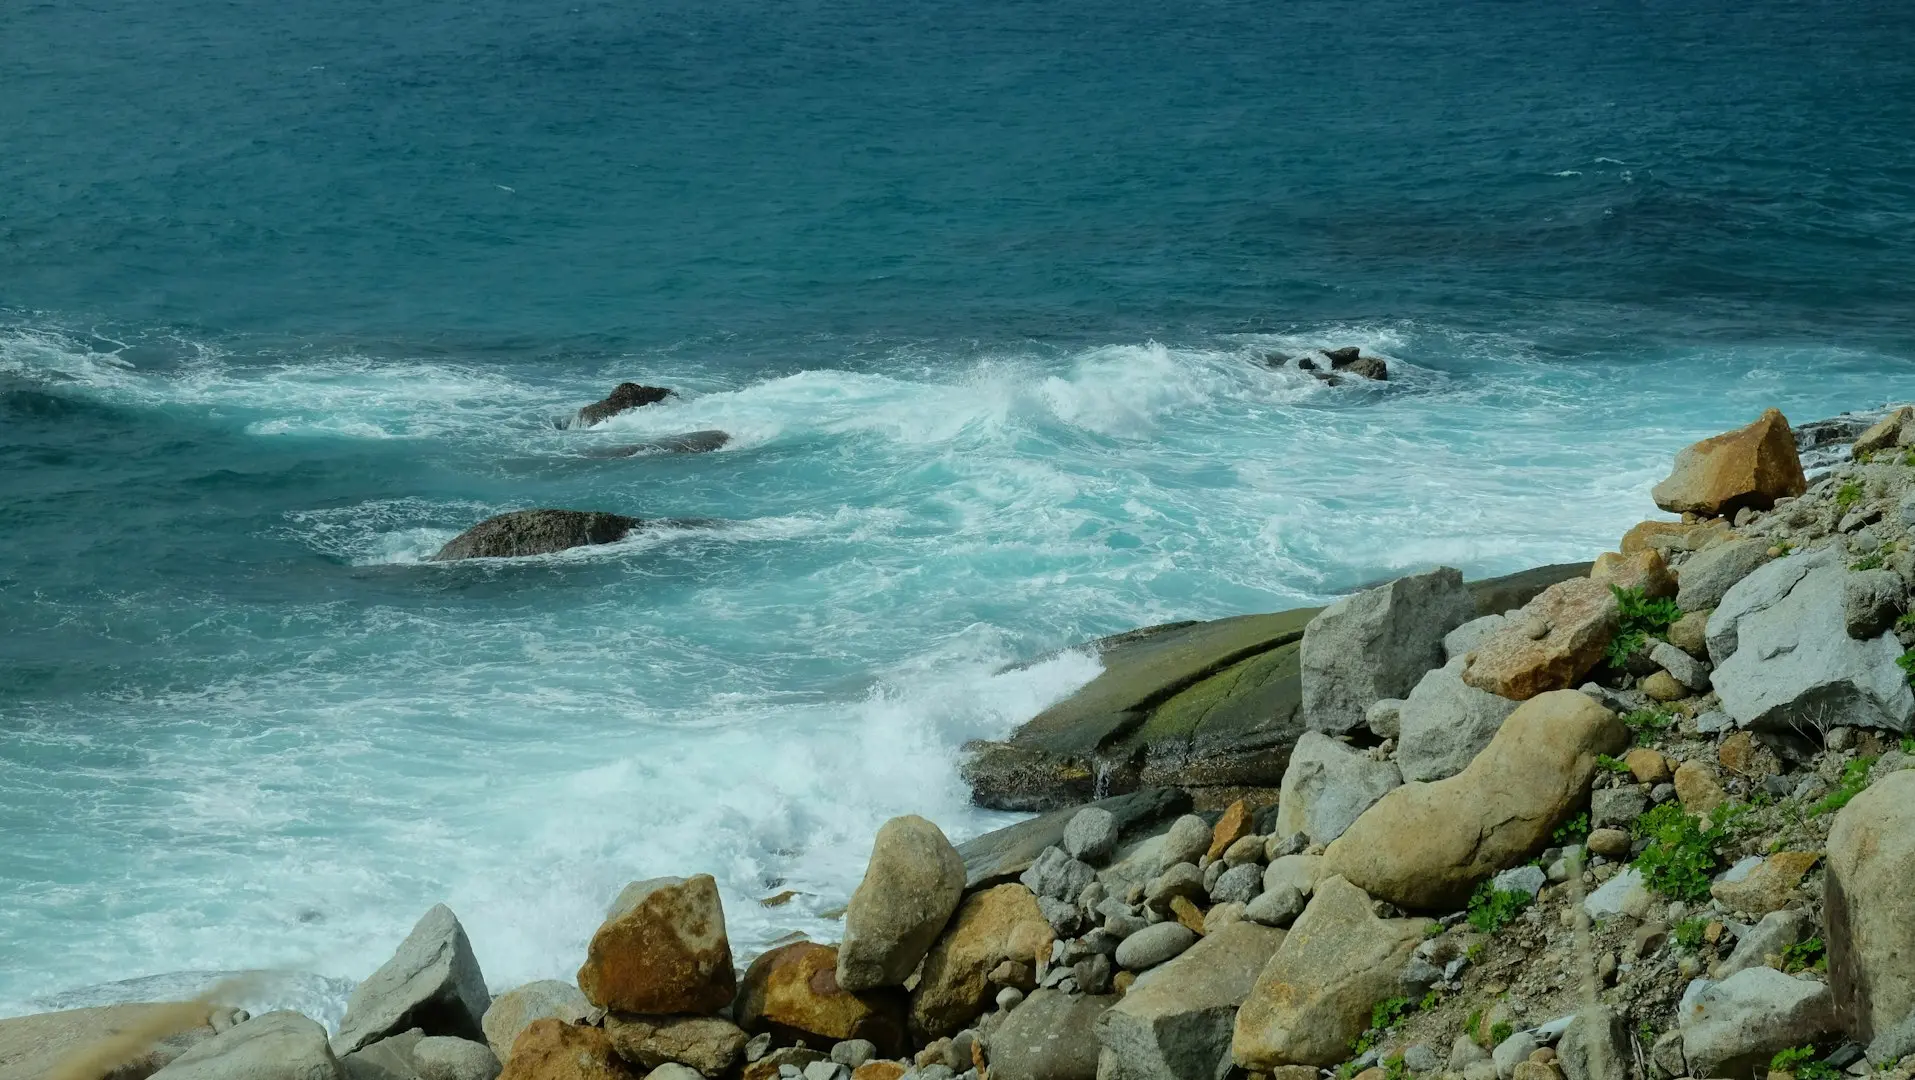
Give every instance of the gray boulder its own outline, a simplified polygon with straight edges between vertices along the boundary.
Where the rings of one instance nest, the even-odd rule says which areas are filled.
[[[1649,658],[1678,682],[1690,690],[1700,692],[1708,690],[1710,686],[1711,667],[1708,663],[1697,659],[1666,641],[1656,641],[1650,649]]]
[[[1808,913],[1799,909],[1785,909],[1769,913],[1740,937],[1730,957],[1723,961],[1718,975],[1725,978],[1748,969],[1766,965],[1770,956],[1778,956],[1789,946],[1795,944],[1807,936],[1810,925]]]
[[[1247,903],[1257,897],[1262,890],[1263,866],[1255,863],[1244,863],[1226,870],[1210,889],[1210,899],[1217,903]]]
[[[1849,636],[1863,640],[1875,638],[1891,628],[1907,606],[1907,590],[1902,578],[1893,571],[1880,568],[1849,573],[1844,584],[1845,624]]]
[[[549,1018],[571,1023],[583,1021],[593,1009],[580,990],[572,984],[556,980],[541,980],[514,989],[493,999],[482,1018],[482,1029],[488,1044],[501,1061],[509,1059],[513,1044],[526,1027],[535,1020]]]
[[[1143,971],[1168,961],[1191,947],[1199,938],[1195,932],[1175,921],[1165,921],[1147,927],[1125,938],[1117,947],[1114,959],[1121,968],[1133,971]]]
[[[1683,1054],[1694,1076],[1743,1075],[1767,1062],[1778,1051],[1817,1040],[1836,1029],[1832,994],[1826,985],[1792,977],[1769,967],[1754,967],[1702,988],[1679,1012]]]
[[[1632,1073],[1631,1066],[1634,1059],[1633,1042],[1626,1017],[1604,1006],[1596,1006],[1577,1015],[1568,1025],[1557,1043],[1558,1060],[1567,1080],[1626,1080]]]
[[[904,984],[939,935],[962,899],[966,874],[964,861],[937,825],[919,816],[909,815],[889,819],[877,832],[867,869],[846,908],[843,939],[838,951],[836,978],[841,989],[854,992]]]
[[[1464,623],[1445,635],[1443,639],[1443,650],[1446,663],[1463,657],[1499,632],[1507,624],[1507,617],[1502,613],[1484,615]]]
[[[1064,850],[1072,857],[1090,863],[1096,863],[1107,859],[1116,848],[1121,832],[1116,816],[1102,807],[1090,806],[1080,810],[1070,818],[1062,837]]]
[[[329,1045],[323,1026],[295,1012],[281,1011],[255,1017],[193,1047],[152,1076],[158,1080],[345,1080],[346,1072]]]
[[[1590,824],[1593,829],[1610,828],[1626,828],[1648,810],[1649,797],[1635,786],[1599,790],[1591,794]]]
[[[348,999],[346,1012],[333,1043],[336,1053],[349,1054],[375,1041],[419,1026],[427,1035],[447,1035],[479,1041],[486,1039],[481,1022],[491,1004],[483,976],[461,924],[444,904],[435,906],[422,917],[389,961],[357,987]]]
[[[1284,885],[1264,892],[1248,903],[1244,911],[1245,918],[1262,925],[1276,927],[1287,927],[1303,912],[1307,901],[1303,894],[1294,886]]]
[[[1048,897],[1073,904],[1086,886],[1096,879],[1096,870],[1088,864],[1073,858],[1060,848],[1049,848],[1019,878],[1019,882],[1039,897]]]
[[[641,519],[603,512],[556,509],[535,509],[506,513],[482,521],[448,542],[432,557],[432,561],[454,561],[475,558],[521,557],[555,552],[577,547],[613,543],[645,524]]]
[[[500,1060],[485,1044],[444,1036],[429,1036],[419,1040],[412,1050],[412,1058],[420,1080],[496,1080],[503,1069]]]
[[[1705,636],[1710,661],[1719,667],[1739,648],[1742,620],[1764,613],[1787,598],[1798,583],[1812,571],[1840,566],[1839,553],[1825,548],[1793,555],[1767,563],[1731,587],[1707,620]]]
[[[1537,1039],[1529,1030],[1517,1030],[1492,1049],[1491,1056],[1496,1073],[1500,1080],[1510,1080],[1517,1065],[1527,1060],[1540,1047]]]
[[[1459,774],[1490,741],[1519,703],[1468,685],[1463,681],[1464,659],[1459,655],[1441,668],[1432,669],[1421,678],[1402,705],[1397,760],[1404,781],[1435,781]]]
[[[1122,1000],[1099,1018],[1094,1031],[1105,1052],[1098,1080],[1222,1080],[1231,1067],[1230,1051],[1236,1012],[1249,993],[1259,973],[1284,940],[1284,931],[1239,921],[1219,929],[1171,961],[1142,975]]]
[[[1305,833],[1313,844],[1327,844],[1342,834],[1359,815],[1403,782],[1396,763],[1378,760],[1313,730],[1299,738],[1282,781],[1275,834]]]
[[[1371,733],[1381,739],[1393,739],[1399,737],[1401,730],[1401,711],[1404,701],[1396,698],[1386,698],[1373,703],[1365,710],[1365,724]]]
[[[1915,720],[1915,695],[1896,662],[1904,650],[1891,633],[1863,642],[1850,637],[1846,628],[1846,569],[1836,564],[1811,567],[1778,595],[1765,587],[1760,609],[1735,609],[1732,651],[1718,663],[1713,680],[1723,708],[1742,727],[1770,731],[1817,730],[1836,723],[1907,731]],[[1716,652],[1718,618],[1738,599],[1737,593],[1771,568],[1765,567],[1736,587],[1710,620],[1711,653]]]
[[[1213,838],[1213,827],[1201,817],[1191,813],[1178,818],[1164,835],[1159,852],[1158,866],[1161,870],[1179,863],[1193,863],[1206,852]]]
[[[990,1039],[991,1075],[994,1080],[1096,1080],[1099,1044],[1092,1034],[1095,1024],[1116,999],[1106,996],[1069,996],[1053,988],[1034,991],[1005,1018]]]
[[[1738,539],[1718,544],[1695,554],[1681,567],[1678,576],[1679,590],[1677,596],[1678,607],[1684,612],[1705,610],[1717,606],[1732,587],[1769,561],[1767,541],[1752,539]]]
[[[1363,725],[1366,706],[1380,699],[1404,697],[1425,672],[1444,663],[1443,640],[1448,633],[1477,616],[1476,601],[1457,570],[1447,567],[1397,579],[1380,587],[1345,597],[1316,615],[1305,627],[1299,656],[1302,714],[1309,729],[1340,734]]]

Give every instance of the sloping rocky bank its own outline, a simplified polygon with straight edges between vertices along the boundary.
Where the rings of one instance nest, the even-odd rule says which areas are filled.
[[[359,1080],[1321,1080],[1578,1080],[1915,1078],[1915,617],[1915,411],[1901,410],[1851,434],[1841,461],[1817,433],[1826,471],[1810,480],[1789,424],[1778,412],[1683,451],[1655,498],[1681,518],[1642,522],[1591,564],[1473,586],[1442,567],[1363,590],[1320,610],[1157,628],[1101,643],[1106,674],[967,766],[983,802],[1055,809],[957,847],[930,821],[904,816],[882,827],[836,943],[795,941],[738,964],[712,877],[636,881],[615,898],[571,982],[539,982],[493,996],[456,916],[437,906],[354,993],[337,1034],[294,1012],[249,1016],[214,1003],[126,1006],[0,1021],[0,1079]]]

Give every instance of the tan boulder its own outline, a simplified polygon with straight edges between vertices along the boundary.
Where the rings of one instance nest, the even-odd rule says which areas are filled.
[[[1232,845],[1250,835],[1253,829],[1252,812],[1244,799],[1237,799],[1228,806],[1213,829],[1212,840],[1207,852],[1209,859],[1215,861],[1222,858]]]
[[[1635,781],[1653,785],[1670,781],[1673,775],[1669,760],[1662,754],[1654,749],[1638,747],[1629,750],[1621,757]]]
[[[1670,476],[1655,486],[1651,494],[1663,510],[1715,517],[1728,516],[1745,507],[1767,511],[1779,498],[1801,496],[1807,486],[1789,423],[1780,411],[1770,408],[1751,425],[1695,443],[1678,453]]]
[[[1672,597],[1677,594],[1678,584],[1660,551],[1650,548],[1626,555],[1610,552],[1603,553],[1595,559],[1589,577],[1593,581],[1626,589],[1640,589],[1646,597],[1651,599]]]
[[[1563,581],[1545,590],[1469,655],[1462,679],[1469,685],[1513,700],[1523,701],[1543,693],[1576,687],[1601,659],[1608,644],[1618,628],[1620,616],[1618,604],[1608,585],[1585,578]]]
[[[759,955],[745,972],[738,999],[737,1018],[740,1027],[753,1034],[769,1031],[783,1043],[801,1039],[811,1045],[830,1044],[851,1038],[871,1041],[882,1056],[893,1056],[905,1050],[905,1002],[901,991],[877,990],[855,993],[842,989],[837,981],[838,955],[836,948],[802,940]]]
[[[995,992],[988,978],[993,969],[1007,960],[1036,967],[1048,960],[1055,933],[1040,911],[1035,896],[1021,884],[1011,883],[973,893],[963,901],[943,935],[927,954],[920,970],[920,980],[910,999],[910,1021],[913,1034],[923,1043],[959,1032],[985,1009]]]
[[[1915,771],[1905,770],[1889,774],[1855,797],[1837,816],[1827,840],[1827,871],[1824,890],[1830,981],[1846,1031],[1863,1043],[1915,1014],[1915,891],[1908,886],[1915,881]]]
[[[726,1073],[742,1059],[747,1036],[738,1026],[722,1018],[698,1016],[641,1016],[610,1014],[604,1019],[604,1028],[616,1052],[628,1062],[650,1070],[669,1062],[686,1065],[709,1077],[718,1077]]]
[[[1368,1027],[1373,1005],[1398,993],[1398,979],[1430,923],[1423,919],[1378,919],[1374,913],[1370,896],[1339,876],[1321,881],[1313,898],[1264,967],[1237,1014],[1231,1046],[1232,1060],[1246,1070],[1261,1071],[1292,1064],[1328,1066],[1349,1058],[1349,1042]]]
[[[1679,803],[1692,814],[1708,815],[1729,798],[1712,769],[1700,762],[1691,761],[1682,763],[1675,771],[1674,783]]]
[[[592,1013],[592,1006],[574,985],[556,980],[543,980],[523,985],[493,998],[482,1019],[482,1029],[487,1042],[501,1062],[508,1058],[519,1034],[535,1020],[548,1018],[570,1023],[581,1023]]]
[[[1690,696],[1691,692],[1667,671],[1656,671],[1641,680],[1638,688],[1652,700],[1662,703],[1668,703],[1678,701]]]
[[[79,1009],[0,1019],[0,1080],[36,1080],[55,1075],[55,1065],[87,1063],[93,1076],[148,1076],[196,1045],[215,1037],[215,1012],[223,1026],[231,1026],[233,1010],[199,1003],[139,1003]]]
[[[1580,691],[1556,691],[1533,698],[1516,709],[1484,750],[1458,775],[1431,783],[1412,782],[1392,791],[1366,812],[1325,851],[1325,868],[1374,895],[1407,909],[1455,910],[1464,906],[1477,882],[1539,853],[1555,830],[1585,802],[1600,755],[1618,753],[1628,743],[1628,733],[1611,712]]]
[[[1706,636],[1708,618],[1715,608],[1686,612],[1667,629],[1667,639],[1673,645],[1694,657],[1707,658],[1708,654]]]
[[[1732,911],[1763,915],[1786,908],[1793,899],[1795,887],[1821,856],[1817,852],[1785,851],[1770,855],[1739,881],[1721,881],[1711,887],[1711,895]]]
[[[498,1080],[642,1080],[643,1072],[634,1068],[616,1053],[606,1032],[600,1028],[571,1025],[555,1019],[546,1018],[533,1021],[520,1033]]]
[[[1870,427],[1852,443],[1851,455],[1858,459],[1865,455],[1893,448],[1902,444],[1905,429],[1910,419],[1915,417],[1915,407],[1904,406]]]
[[[906,1066],[901,1062],[886,1060],[873,1060],[859,1066],[851,1073],[851,1080],[900,1080],[907,1070]]]
[[[685,878],[660,878],[629,884],[615,901],[610,916],[594,934],[576,983],[590,1002],[609,1011],[643,1014],[713,1013],[731,1003],[737,989],[721,902],[714,879],[708,874]]]
[[[847,905],[836,976],[839,987],[853,992],[904,984],[947,923],[962,898],[966,879],[965,862],[935,823],[912,814],[891,819],[878,830],[866,872]]]

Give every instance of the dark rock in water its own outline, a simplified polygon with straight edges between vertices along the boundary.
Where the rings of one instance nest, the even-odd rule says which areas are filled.
[[[1317,371],[1319,366],[1310,356],[1304,356],[1297,359],[1297,365],[1300,370],[1309,371]]]
[[[1273,369],[1285,367],[1290,361],[1290,357],[1285,354],[1277,352],[1265,353],[1261,360],[1265,366]]]
[[[694,454],[716,451],[729,443],[730,437],[726,432],[715,430],[702,430],[619,447],[588,450],[585,456],[595,458],[619,458],[663,454]]]
[[[1845,449],[1870,427],[1888,414],[1888,409],[1853,412],[1834,417],[1808,422],[1795,427],[1791,430],[1799,453],[1837,444]]]
[[[1348,367],[1359,359],[1361,355],[1360,348],[1353,346],[1322,351],[1331,362],[1333,370],[1341,370]]]
[[[966,866],[966,889],[973,890],[1016,880],[1046,848],[1061,845],[1066,826],[1082,807],[1072,805],[977,837],[956,847]],[[1187,811],[1192,803],[1188,794],[1176,788],[1149,788],[1091,803],[1111,814],[1119,831],[1119,845],[1147,833],[1155,826]]]
[[[1318,380],[1332,387],[1343,385],[1343,379],[1337,375],[1318,370],[1314,368],[1307,369]]]
[[[1387,381],[1389,377],[1387,363],[1380,358],[1362,357],[1342,367],[1350,374],[1376,381]]]
[[[1138,630],[1096,643],[1105,671],[1076,693],[1034,717],[1003,742],[973,742],[962,770],[978,805],[1005,810],[1048,810],[1158,786],[1188,788],[1200,806],[1220,806],[1245,793],[1275,794],[1302,729],[1299,649],[1304,628],[1320,608]],[[1480,614],[1498,613],[1523,604],[1552,583],[1587,573],[1588,564],[1566,564],[1469,584]]]
[[[577,426],[584,427],[593,425],[619,413],[660,401],[674,392],[669,389],[626,382],[620,384],[603,400],[581,408],[577,415]]]
[[[634,529],[647,524],[641,519],[608,513],[553,509],[536,509],[508,513],[485,520],[451,540],[434,556],[432,561],[449,561],[485,557],[516,557],[550,553],[580,546],[610,543],[622,539]]]

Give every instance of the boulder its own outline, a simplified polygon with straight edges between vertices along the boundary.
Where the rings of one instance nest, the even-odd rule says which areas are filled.
[[[1463,679],[1466,658],[1459,654],[1444,666],[1426,673],[1403,703],[1399,713],[1399,742],[1396,759],[1404,780],[1427,781],[1443,779],[1462,771],[1491,740],[1517,705],[1513,700],[1468,685]]]
[[[1195,863],[1207,850],[1213,838],[1214,832],[1212,825],[1201,816],[1192,814],[1179,817],[1164,834],[1158,861],[1159,871],[1165,870],[1180,863]]]
[[[1915,721],[1915,696],[1897,662],[1904,649],[1891,633],[1863,642],[1850,637],[1846,629],[1845,570],[1838,562],[1811,566],[1777,595],[1759,571],[1734,588],[1710,620],[1711,655],[1716,655],[1718,639],[1730,650],[1712,676],[1723,708],[1740,727],[1779,732],[1825,728],[1835,723],[1907,731]],[[1753,585],[1762,590],[1763,607],[1751,608],[1740,593]],[[1725,624],[1719,639],[1717,620],[1733,621],[1733,629]]]
[[[1288,887],[1294,889],[1302,896],[1307,897],[1312,894],[1318,881],[1330,875],[1322,855],[1294,854],[1280,857],[1271,861],[1264,874],[1263,885],[1266,893]]]
[[[1586,1009],[1574,1017],[1563,1031],[1556,1048],[1563,1075],[1569,1080],[1625,1080],[1633,1074],[1634,1044],[1626,1017],[1619,1011],[1598,1005]]]
[[[449,908],[442,904],[427,911],[392,957],[353,991],[333,1044],[336,1054],[346,1055],[372,1042],[417,1027],[429,1035],[449,1035],[483,1042],[482,1020],[491,1002],[484,978],[462,926]]]
[[[988,978],[992,970],[1007,960],[1035,967],[1048,960],[1056,934],[1040,911],[1034,894],[1014,882],[973,893],[963,901],[943,936],[932,947],[922,964],[919,983],[910,998],[910,1023],[914,1034],[922,1043],[957,1033],[987,1008],[995,991]]]
[[[1076,811],[1070,818],[1062,834],[1063,848],[1072,858],[1093,863],[1104,861],[1114,852],[1121,837],[1121,829],[1118,820],[1109,810],[1096,806],[1089,806]]]
[[[1851,447],[1852,456],[1858,459],[1866,455],[1893,448],[1901,444],[1910,419],[1915,416],[1915,409],[1905,406],[1895,410],[1869,427],[1855,439]]]
[[[1681,764],[1675,771],[1673,781],[1679,803],[1692,814],[1707,815],[1728,800],[1728,796],[1717,778],[1713,768],[1699,761],[1689,761]]]
[[[1377,919],[1368,894],[1338,876],[1321,882],[1309,904],[1263,968],[1239,1010],[1233,1032],[1232,1059],[1245,1070],[1264,1071],[1286,1064],[1331,1065],[1345,1060],[1351,1040],[1368,1028],[1373,1005],[1398,993],[1399,976],[1425,935],[1427,919]]]
[[[647,524],[641,519],[603,512],[556,509],[536,509],[510,512],[487,519],[465,531],[447,543],[432,557],[432,561],[452,561],[476,558],[504,558],[545,554],[582,546],[612,543],[622,539],[633,530]]]
[[[278,1011],[254,1017],[190,1048],[152,1076],[165,1080],[345,1080],[346,1073],[328,1043],[325,1027],[293,1011]]]
[[[502,1062],[486,1044],[445,1036],[427,1036],[419,1040],[412,1048],[412,1060],[419,1080],[496,1080],[502,1070]]]
[[[1667,629],[1667,642],[1694,657],[1703,658],[1708,657],[1707,642],[1707,622],[1714,609],[1686,612]]]
[[[1859,794],[1838,814],[1827,838],[1824,896],[1830,978],[1845,1030],[1863,1042],[1885,1032],[1915,1012],[1915,893],[1908,885],[1915,880],[1915,771],[1903,770],[1887,775]]]
[[[194,1002],[190,1003],[141,1003],[77,1009],[0,1020],[0,1080],[37,1080],[54,1075],[58,1064],[83,1060],[112,1077],[148,1076],[215,1035],[214,1012],[220,1012],[223,1026],[233,1010]]]
[[[570,1024],[581,1023],[592,1011],[592,1006],[574,985],[556,980],[543,980],[521,986],[493,999],[482,1020],[482,1028],[488,1044],[501,1061],[508,1059],[517,1036],[534,1020],[551,1018]]]
[[[1486,748],[1459,775],[1431,783],[1411,783],[1390,792],[1330,845],[1325,854],[1327,870],[1405,909],[1457,910],[1465,905],[1475,884],[1494,873],[1532,857],[1546,845],[1553,831],[1584,805],[1600,755],[1619,753],[1628,742],[1628,732],[1609,711],[1579,691],[1555,691],[1518,706]]]
[[[1265,891],[1246,905],[1243,915],[1246,919],[1262,925],[1274,927],[1288,927],[1307,905],[1303,894],[1292,885],[1284,885],[1276,889]]]
[[[1793,436],[1784,415],[1771,408],[1749,426],[1701,441],[1678,452],[1671,474],[1651,491],[1656,503],[1666,511],[1716,517],[1731,516],[1744,507],[1768,511],[1778,498],[1802,496],[1807,486]]]
[[[575,423],[576,427],[589,427],[620,413],[661,401],[673,393],[670,389],[650,386],[629,382],[624,382],[617,385],[606,398],[581,408],[578,412]]]
[[[1727,910],[1758,915],[1763,915],[1785,908],[1794,897],[1795,886],[1820,857],[1819,853],[1810,851],[1784,851],[1769,855],[1745,877],[1735,881],[1720,881],[1711,886],[1711,896],[1722,903]]]
[[[1314,730],[1299,738],[1283,780],[1275,832],[1281,836],[1302,832],[1315,844],[1326,844],[1342,834],[1359,815],[1403,782],[1397,766],[1391,762],[1378,760]]]
[[[1848,573],[1844,583],[1844,622],[1849,637],[1861,640],[1873,639],[1891,629],[1897,619],[1907,609],[1907,588],[1900,575],[1890,570],[1879,568]]]
[[[1619,625],[1620,609],[1609,586],[1585,578],[1558,583],[1543,592],[1496,634],[1470,654],[1462,677],[1468,685],[1520,702],[1544,693],[1578,686],[1600,660]]]
[[[1096,1021],[1096,1037],[1110,1056],[1110,1069],[1100,1069],[1099,1080],[1222,1080],[1231,1067],[1231,1047],[1236,1014],[1263,968],[1284,940],[1285,932],[1248,922],[1234,922],[1209,935],[1172,960],[1142,975],[1122,999]]]
[[[527,1025],[515,1041],[499,1080],[641,1080],[645,1073],[630,1065],[616,1053],[606,1032],[599,1028],[574,1025],[550,1018],[540,1018]]]
[[[1096,1080],[1099,1044],[1092,1035],[1096,1022],[1116,999],[1108,996],[1070,996],[1054,989],[1038,989],[1011,1011],[990,1038],[990,1075],[993,1080]]]
[[[1777,1051],[1814,1042],[1835,1029],[1835,1015],[1829,988],[1823,984],[1794,978],[1769,967],[1747,969],[1684,998],[1678,1017],[1683,1056],[1696,1076],[1743,1078],[1758,1074]]]
[[[1211,841],[1205,854],[1213,862],[1222,859],[1231,846],[1251,835],[1254,829],[1254,819],[1250,808],[1244,799],[1237,799],[1228,806],[1212,828]]]
[[[375,1041],[356,1051],[340,1057],[340,1064],[349,1080],[421,1080],[412,1052],[425,1037],[422,1029],[414,1028],[405,1032]]]
[[[850,1039],[871,1041],[886,1057],[901,1054],[906,1046],[905,1005],[903,993],[877,989],[856,993],[842,989],[835,978],[839,963],[837,949],[804,940],[769,950],[751,963],[740,986],[736,1012],[737,1024],[748,1033],[769,1032],[782,1043],[801,1039],[814,1046]]]
[[[1119,967],[1132,971],[1143,971],[1164,963],[1184,952],[1199,940],[1199,932],[1176,921],[1166,921],[1149,926],[1126,937],[1117,947],[1114,958]]]
[[[1693,555],[1682,567],[1679,575],[1680,589],[1676,595],[1678,607],[1685,612],[1703,611],[1717,606],[1732,587],[1769,561],[1767,541],[1754,539],[1736,539],[1710,547]]]
[[[1679,590],[1676,579],[1669,571],[1666,560],[1660,551],[1650,548],[1626,555],[1613,552],[1602,553],[1593,563],[1589,578],[1598,583],[1619,588],[1640,590],[1647,598],[1656,599],[1675,596]]]
[[[1085,887],[1096,879],[1096,870],[1088,864],[1072,858],[1060,848],[1049,848],[1020,876],[1019,881],[1038,896],[1073,904]]]
[[[939,828],[922,817],[904,816],[891,819],[878,830],[864,877],[850,899],[845,915],[843,941],[838,950],[837,982],[841,988],[854,992],[886,986],[903,986],[955,911],[962,897],[966,875],[964,861]]]
[[[1715,610],[1709,615],[1706,630],[1706,642],[1709,659],[1718,667],[1739,648],[1739,628],[1744,619],[1760,615],[1785,600],[1805,576],[1816,570],[1840,566],[1839,553],[1828,547],[1774,560],[1762,566],[1731,587]]]
[[[1506,626],[1508,621],[1507,617],[1500,613],[1481,616],[1463,624],[1444,637],[1443,648],[1446,663],[1461,659]]]
[[[1725,979],[1738,972],[1759,966],[1777,966],[1785,949],[1807,937],[1812,926],[1809,913],[1801,909],[1785,909],[1768,913],[1754,926],[1742,934],[1731,954],[1715,973],[1718,978]],[[1778,963],[1772,965],[1771,957]]]
[[[723,1018],[696,1016],[642,1016],[611,1014],[604,1019],[604,1028],[615,1051],[629,1063],[650,1070],[670,1062],[685,1065],[708,1077],[716,1078],[726,1074],[743,1059],[747,1035],[738,1026]]]
[[[1402,698],[1425,672],[1443,663],[1443,637],[1477,615],[1474,598],[1464,584],[1460,572],[1448,567],[1413,575],[1341,599],[1315,616],[1305,628],[1299,657],[1303,716],[1312,731],[1343,733],[1363,726],[1366,706],[1382,698]]]
[[[1689,691],[1706,692],[1711,686],[1711,669],[1709,665],[1666,641],[1658,641],[1651,646],[1648,657],[1682,687]]]
[[[1227,868],[1210,889],[1210,899],[1217,904],[1247,903],[1258,896],[1262,891],[1263,866],[1253,863]]]
[[[660,878],[634,882],[621,891],[606,920],[594,934],[577,977],[578,986],[590,1002],[609,1011],[643,1014],[713,1013],[731,1003],[737,988],[723,911],[715,881],[709,874],[686,878]]]
[[[966,890],[972,890],[1015,881],[1049,847],[1068,846],[1064,835],[1070,823],[1083,808],[1067,807],[979,836],[956,847],[966,866]],[[1147,834],[1158,825],[1187,811],[1192,803],[1187,792],[1173,788],[1148,788],[1091,803],[1088,808],[1109,812],[1117,825],[1119,843]]]

